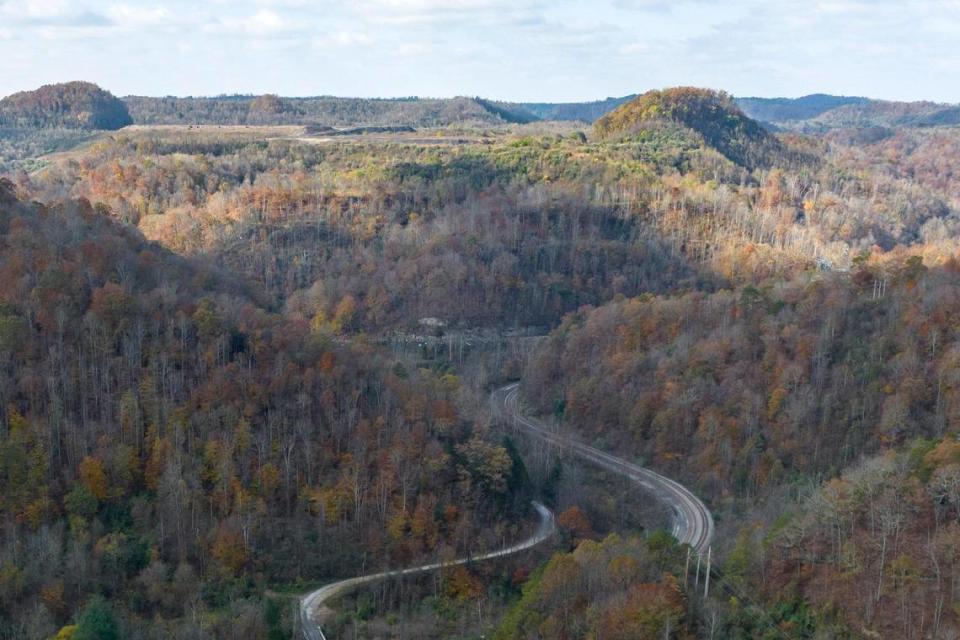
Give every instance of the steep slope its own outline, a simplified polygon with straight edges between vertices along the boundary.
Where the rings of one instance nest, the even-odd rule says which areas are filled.
[[[698,489],[708,500],[764,494],[794,475],[812,475],[845,467],[860,456],[915,437],[936,435],[955,422],[960,390],[946,381],[955,375],[956,350],[940,347],[940,337],[959,308],[957,262],[952,257],[937,267],[927,267],[920,255],[901,251],[859,259],[852,273],[804,277],[769,288],[744,287],[739,290],[632,299],[574,313],[544,342],[524,373],[525,396],[540,402],[540,411],[560,410],[586,441],[600,440],[622,452],[629,452]]]
[[[601,138],[630,137],[664,123],[678,125],[695,133],[706,144],[737,164],[751,169],[761,166],[770,166],[778,159],[783,159],[785,150],[781,142],[758,123],[745,115],[728,94],[700,88],[679,87],[643,94],[599,119],[594,126],[595,133]]]
[[[173,255],[82,199],[51,206],[19,201],[10,182],[0,180],[0,471],[0,510],[6,523],[0,532],[0,638],[52,638],[98,595],[105,597],[123,637],[269,637],[292,637],[293,629],[264,614],[263,590],[270,585],[358,572],[360,567],[389,566],[435,554],[438,545],[464,553],[466,544],[497,544],[497,520],[516,522],[512,509],[527,509],[511,454],[458,416],[453,400],[457,377],[404,369],[295,315],[281,316],[264,310],[241,283],[200,261]],[[476,532],[464,541],[459,532]]]
[[[91,83],[85,82],[69,82],[71,83],[46,85],[36,90],[17,93],[0,100],[0,126],[19,127],[85,129],[98,129],[115,130],[131,124],[132,120],[125,104],[110,93]]]
[[[953,429],[932,439],[921,438],[860,461],[841,473],[800,493],[798,499],[777,506],[762,525],[755,521],[742,527],[725,569],[746,591],[759,594],[767,601],[795,600],[811,611],[831,612],[855,634],[828,634],[818,620],[816,637],[903,638],[955,638],[960,636],[960,612],[954,604],[953,586],[960,582],[960,561],[957,550],[960,540],[960,444]]]

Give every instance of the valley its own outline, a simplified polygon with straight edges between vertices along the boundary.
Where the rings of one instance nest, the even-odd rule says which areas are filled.
[[[817,95],[795,100],[739,99],[719,91],[681,87],[580,104],[514,103],[482,99],[214,98],[113,98],[80,83],[51,106],[56,87],[0,104],[4,152],[0,173],[0,471],[0,638],[499,638],[948,638],[960,633],[957,599],[957,413],[960,403],[956,333],[960,203],[953,167],[960,139],[948,106]]]

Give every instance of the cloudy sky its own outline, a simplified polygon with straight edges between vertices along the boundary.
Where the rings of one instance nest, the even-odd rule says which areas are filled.
[[[672,85],[694,85],[725,89],[736,95],[791,96],[820,92],[894,99],[928,99],[960,103],[960,0],[216,0],[122,1],[98,0],[0,0],[0,96],[54,81],[89,79],[120,95],[211,95],[223,93],[278,93],[283,95],[420,96],[476,95],[513,100],[574,101],[622,95]]]

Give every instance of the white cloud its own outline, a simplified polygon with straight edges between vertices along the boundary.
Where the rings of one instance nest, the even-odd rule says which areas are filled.
[[[102,82],[121,93],[161,94],[184,92],[212,94],[237,91],[307,94],[318,91],[357,95],[485,95],[510,99],[569,100],[632,93],[673,84],[706,84],[744,95],[796,94],[824,91],[907,97],[960,100],[955,78],[960,77],[960,0],[543,0],[162,0],[0,0],[0,95],[48,81],[82,77]],[[306,71],[317,68],[338,69],[320,79]]]
[[[315,0],[254,0],[255,4],[286,9],[299,9],[303,8],[316,7],[323,4],[322,2],[319,3]]]
[[[135,28],[150,27],[168,23],[171,19],[171,13],[164,7],[144,7],[126,4],[118,4],[110,7],[106,14],[115,25],[125,28]]]
[[[70,14],[72,5],[63,0],[20,0],[7,2],[2,5],[4,15],[12,17],[26,19],[55,19]]]
[[[618,51],[623,55],[631,56],[632,55],[645,55],[654,51],[654,49],[649,42],[630,42],[632,43],[625,44],[619,47]]]
[[[0,16],[5,22],[25,27],[100,27],[108,25],[109,21],[105,16],[94,9],[81,6],[62,0],[11,0],[0,5]]]
[[[357,31],[341,30],[329,34],[325,34],[319,37],[314,40],[314,46],[321,49],[341,47],[362,46],[368,46],[374,42],[373,38],[366,33]]]
[[[497,22],[508,22],[514,20],[519,16],[529,16],[537,13],[547,5],[541,0],[356,0],[353,6],[362,18],[372,22],[406,24],[430,24],[434,23],[469,20],[476,24],[487,24]]]
[[[262,36],[275,35],[291,30],[290,25],[275,11],[268,9],[261,9],[252,15],[237,17],[225,17],[210,23],[205,27],[205,31],[217,33],[240,35]]]
[[[395,55],[403,57],[414,57],[426,55],[433,51],[432,47],[426,43],[403,43],[394,50]]]

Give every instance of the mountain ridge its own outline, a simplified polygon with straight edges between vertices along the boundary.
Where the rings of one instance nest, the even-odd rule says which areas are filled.
[[[324,95],[291,97],[272,94],[242,94],[207,96],[151,96],[129,95],[118,98],[91,82],[75,81],[15,93],[0,100],[0,127],[25,128],[119,129],[127,125],[307,125],[337,127],[378,126],[442,127],[447,126],[494,126],[548,121],[593,123],[639,96],[635,94],[580,102],[522,102],[471,96],[444,98],[419,97],[365,98]],[[772,131],[785,130],[816,134],[838,129],[881,127],[921,127],[960,125],[960,105],[923,101],[905,102],[873,99],[866,97],[816,93],[795,98],[729,97],[744,114]]]

